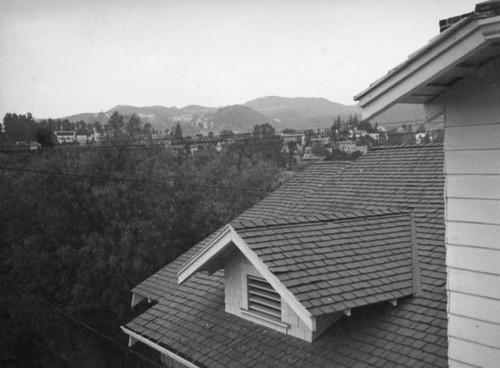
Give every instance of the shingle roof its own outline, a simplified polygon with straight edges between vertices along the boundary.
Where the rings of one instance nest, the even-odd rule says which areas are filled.
[[[313,215],[289,218],[278,218],[237,222],[232,224],[236,231],[267,266],[314,316],[336,312],[411,295],[413,291],[411,221],[409,211],[403,212],[397,210],[384,209],[376,211],[360,211],[322,215]]]
[[[159,302],[125,327],[203,367],[447,367],[447,357],[444,222],[444,191],[443,154],[441,144],[376,149],[339,171],[337,166],[322,165],[325,171],[336,170],[332,175],[324,174],[328,179],[316,186],[315,190],[296,196],[292,207],[282,206],[280,217],[301,214],[328,214],[334,211],[358,209],[377,209],[381,207],[415,207],[415,212],[422,293],[417,297],[405,297],[395,308],[383,303],[352,310],[352,317],[343,317],[311,344],[279,333],[224,312],[224,282],[223,271],[212,275],[196,274],[181,285],[177,284],[176,272],[218,233],[212,235],[136,287],[133,291]],[[275,217],[264,200],[238,217],[237,221],[256,220]],[[279,191],[287,189],[282,187],[272,195],[286,201],[286,197]],[[304,179],[311,171],[307,170],[299,174]],[[303,186],[309,188],[306,181]]]

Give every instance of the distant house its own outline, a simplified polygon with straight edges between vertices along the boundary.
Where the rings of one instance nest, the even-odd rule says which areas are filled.
[[[294,142],[301,143],[305,141],[305,135],[302,133],[281,133],[281,136],[285,144],[290,142]]]
[[[368,119],[398,103],[415,103],[424,104],[429,125],[444,119],[445,132],[444,139],[446,186],[446,255],[447,276],[448,362],[450,367],[498,367],[500,360],[500,242],[500,108],[500,0],[478,3],[474,12],[441,21],[442,33],[356,97],[363,110],[363,118]]]
[[[420,132],[422,133],[416,133],[415,136],[415,141],[418,145],[418,143],[423,143],[425,139],[425,138],[428,133],[424,132]]]
[[[85,134],[78,134],[80,135],[76,135],[76,142],[77,142],[82,145],[84,145],[88,143],[90,139],[89,139],[90,137]]]
[[[55,131],[54,133],[59,144],[68,143],[72,143],[76,141],[76,132],[74,131]]]
[[[368,152],[368,146],[364,145],[356,145],[355,152],[359,152],[364,155],[365,154]]]
[[[352,141],[348,140],[349,141],[342,141],[338,143],[339,150],[346,153],[351,153],[355,151],[356,149],[356,143]]]

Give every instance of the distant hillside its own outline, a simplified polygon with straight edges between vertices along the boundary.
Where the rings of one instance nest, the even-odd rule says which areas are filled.
[[[163,131],[172,127],[175,122],[180,122],[185,134],[194,134],[211,131],[215,133],[225,130],[231,130],[237,132],[251,132],[256,124],[269,123],[278,131],[288,128],[303,129],[327,128],[333,124],[333,119],[338,115],[345,119],[352,115],[360,114],[360,109],[355,105],[350,106],[332,102],[323,98],[288,98],[272,96],[255,99],[242,105],[235,105],[218,108],[195,105],[189,105],[182,108],[159,106],[138,107],[129,105],[118,105],[104,112],[78,114],[65,117],[72,122],[83,121],[90,123],[97,121],[104,124],[115,110],[124,115],[137,114],[144,122],[148,122],[157,130]]]
[[[59,118],[63,120],[66,119],[73,123],[80,121],[83,121],[89,124],[93,124],[94,122],[98,122],[102,124],[106,123],[109,117],[110,116],[103,112],[98,112],[100,113],[82,113],[69,116],[61,118]]]
[[[252,108],[272,118],[280,119],[286,125],[292,128],[312,128],[317,127],[309,125],[312,123],[323,123],[331,117],[335,117],[339,115],[343,118],[361,113],[360,109],[354,105],[345,105],[330,101],[324,98],[306,98],[302,97],[292,98],[287,98],[275,96],[269,96],[250,101],[244,104],[244,105]],[[310,120],[313,118],[319,118],[319,120]],[[320,127],[331,126],[332,122],[328,125]]]
[[[129,115],[136,114],[145,122],[149,122],[155,129],[160,130],[170,129],[174,122],[179,121],[184,124],[191,121],[194,115],[203,115],[215,111],[216,108],[193,105],[189,105],[179,109],[175,107],[170,108],[162,106],[139,107],[128,105],[118,105],[104,112],[96,113],[87,113],[77,114],[62,118],[74,122],[83,120],[87,123],[92,123],[96,121],[102,123],[106,123],[112,113],[116,111],[123,115]]]
[[[227,130],[231,130],[235,132],[251,132],[256,124],[270,123],[276,129],[280,129],[274,125],[272,119],[265,115],[260,113],[249,107],[240,105],[234,105],[222,108],[213,113],[209,118],[213,123],[214,129],[218,131]]]
[[[155,116],[159,118],[163,116],[170,116],[172,109],[162,106],[139,107],[127,105],[118,105],[113,108],[107,111],[106,113],[111,114],[116,111],[123,115],[130,115],[134,114],[141,115],[146,115]]]

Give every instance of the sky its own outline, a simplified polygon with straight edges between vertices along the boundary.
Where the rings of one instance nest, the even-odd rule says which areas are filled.
[[[0,115],[31,112],[35,118],[57,118],[79,113],[106,111],[117,105],[183,107],[192,104],[216,107],[243,103],[256,98],[272,95],[287,97],[321,97],[344,104],[354,104],[353,97],[439,33],[438,20],[473,11],[477,0],[170,0],[0,0]]]

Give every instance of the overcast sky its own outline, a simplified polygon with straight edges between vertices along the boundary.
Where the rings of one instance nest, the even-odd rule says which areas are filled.
[[[31,112],[36,118],[61,117],[82,112],[106,111],[118,104],[142,106],[158,105],[183,107],[188,104],[219,106],[234,104],[269,95],[292,97],[322,97],[345,104],[353,104],[353,97],[439,33],[438,20],[473,11],[476,0],[194,0],[175,1],[165,0],[0,0],[0,115],[10,112],[21,113]]]

